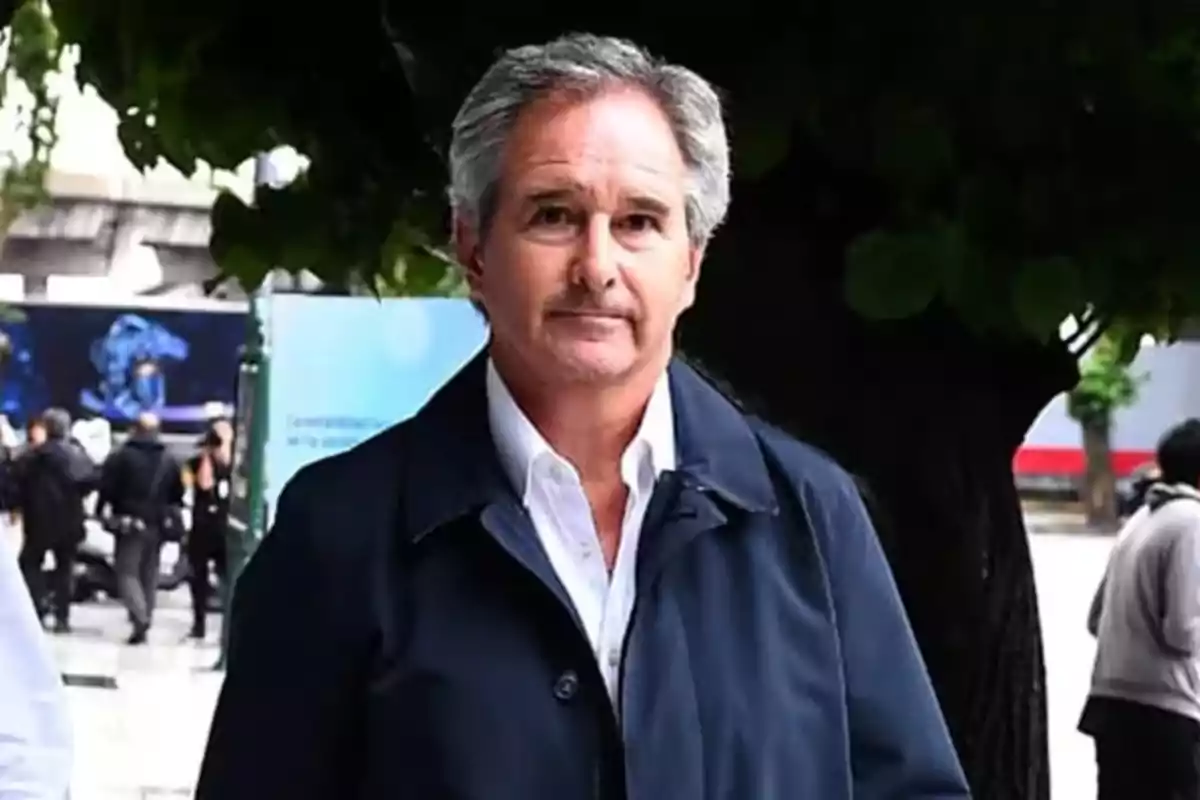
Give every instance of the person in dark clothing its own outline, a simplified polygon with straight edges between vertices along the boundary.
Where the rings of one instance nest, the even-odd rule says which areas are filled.
[[[489,343],[413,416],[347,451],[305,465],[281,488],[271,526],[238,579],[230,611],[226,670],[194,796],[199,800],[452,798],[462,800],[966,800],[972,797],[878,538],[851,477],[825,455],[746,413],[673,353],[675,321],[694,300],[705,244],[727,209],[730,182],[727,139],[716,89],[682,65],[666,64],[628,41],[577,34],[505,52],[470,93],[449,136],[456,257],[490,329]]]
[[[231,433],[227,421],[215,422],[201,441],[200,452],[188,462],[189,470],[193,477],[192,525],[186,540],[186,555],[190,565],[189,584],[193,613],[193,622],[190,638],[204,639],[206,635],[206,621],[211,588],[209,572],[211,564],[220,581],[225,579],[225,538],[229,507]]]
[[[128,643],[134,645],[145,643],[152,622],[164,524],[171,508],[182,505],[184,492],[180,467],[160,440],[158,419],[152,413],[141,414],[129,438],[110,455],[103,468],[98,506],[106,521],[106,528],[116,536],[115,557],[119,592],[131,618],[133,629]]]
[[[34,604],[40,616],[45,617],[48,605],[52,605],[55,632],[69,632],[72,574],[76,549],[85,536],[83,499],[96,488],[96,467],[82,448],[69,440],[70,416],[60,408],[46,411],[38,422],[30,426],[30,446],[19,458],[16,470],[17,480],[16,503],[22,515],[24,535],[19,562]],[[53,554],[55,565],[51,586],[47,587],[41,568],[47,551]]]
[[[19,512],[19,489],[18,456],[21,452],[21,448],[15,443],[9,443],[4,435],[4,428],[8,426],[7,418],[0,414],[0,514],[14,514]]]

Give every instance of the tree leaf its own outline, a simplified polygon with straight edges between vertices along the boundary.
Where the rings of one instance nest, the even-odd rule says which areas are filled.
[[[1075,264],[1070,259],[1058,257],[1026,261],[1019,266],[1012,290],[1012,300],[1018,321],[1026,332],[1041,341],[1049,341],[1058,334],[1059,329],[1068,316],[1079,310],[1085,301],[1080,273]]]
[[[250,293],[260,288],[273,267],[262,259],[259,252],[253,248],[236,243],[219,254],[214,252],[214,258],[222,272],[235,278],[245,292]]]
[[[231,192],[226,191],[218,195],[211,213],[213,231],[209,246],[210,253],[222,273],[234,277],[247,292],[257,289],[275,266],[265,255],[265,249],[261,246],[264,233],[263,227],[257,223],[255,210],[247,206],[241,199]]]
[[[430,249],[421,247],[413,247],[403,254],[397,263],[394,281],[389,281],[390,287],[393,291],[403,296],[444,296],[451,287],[447,285],[448,279],[457,269],[456,265],[444,255]]]
[[[877,320],[895,320],[914,316],[925,310],[939,293],[943,271],[937,237],[924,233],[895,233],[879,230],[860,236],[848,249],[844,285],[845,297],[850,307],[867,318]]]
[[[1115,341],[1116,348],[1115,357],[1116,363],[1123,366],[1128,366],[1134,361],[1141,349],[1143,334],[1135,331],[1129,331]]]
[[[879,115],[876,128],[875,161],[877,170],[893,187],[906,194],[919,196],[929,191],[952,170],[954,159],[953,145],[949,132],[930,108],[885,101],[885,108]]]
[[[1079,383],[1067,394],[1067,409],[1070,416],[1086,425],[1108,426],[1115,411],[1133,404],[1137,399],[1140,385],[1145,381],[1146,375],[1135,375],[1129,367],[1137,352],[1140,337],[1127,330],[1108,333],[1099,340],[1085,359],[1081,367]]]
[[[760,178],[782,162],[787,157],[791,144],[791,124],[786,118],[751,115],[740,121],[732,131],[735,148],[733,152],[735,175],[752,180]]]

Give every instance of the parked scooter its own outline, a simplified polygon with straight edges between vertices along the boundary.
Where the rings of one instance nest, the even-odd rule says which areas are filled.
[[[119,597],[115,566],[115,549],[112,535],[104,531],[96,520],[89,520],[86,525],[85,537],[76,550],[76,560],[74,565],[72,599],[75,604]],[[159,591],[173,591],[184,585],[190,575],[190,566],[179,544],[171,542],[163,545],[158,585]],[[210,595],[211,611],[221,612],[220,601],[221,594],[216,579],[210,578],[214,588]]]

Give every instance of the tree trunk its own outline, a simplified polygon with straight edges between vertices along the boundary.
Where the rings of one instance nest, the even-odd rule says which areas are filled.
[[[728,383],[748,407],[831,453],[865,483],[877,525],[976,800],[1045,800],[1049,795],[1044,668],[1032,564],[1011,468],[1014,452],[1043,406],[1077,377],[1074,362],[1062,348],[988,344],[970,337],[962,326],[938,312],[905,324],[867,325],[841,303],[840,258],[851,230],[838,228],[839,215],[802,207],[792,187],[805,185],[803,196],[821,197],[822,187],[799,167],[773,186],[734,190],[733,216],[714,244],[701,286],[701,300],[684,322],[682,349]],[[769,286],[756,280],[755,264],[771,264]]]
[[[1111,426],[1108,419],[1081,423],[1086,466],[1081,494],[1089,527],[1099,532],[1113,532],[1119,528],[1115,475],[1112,463],[1110,433]]]

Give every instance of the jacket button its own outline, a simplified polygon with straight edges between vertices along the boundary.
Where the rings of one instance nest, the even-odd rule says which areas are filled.
[[[553,692],[555,697],[562,702],[567,702],[573,699],[578,692],[579,686],[579,680],[577,674],[572,670],[567,670],[559,676],[554,685]]]

